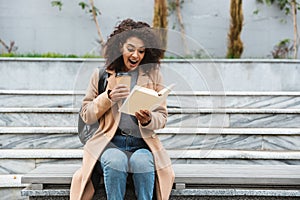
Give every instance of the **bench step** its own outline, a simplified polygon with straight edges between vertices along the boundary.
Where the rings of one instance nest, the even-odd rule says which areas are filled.
[[[189,146],[189,149],[200,149],[239,150],[256,150],[279,151],[284,151],[288,150],[292,151],[296,151],[300,150],[299,142],[300,142],[300,128],[234,128],[177,128],[168,127],[164,129],[156,131],[159,138],[160,138],[166,149],[185,149]],[[73,126],[74,127],[0,127],[0,145],[2,149],[59,149],[63,148],[70,149],[74,149],[81,148],[82,146],[77,135],[77,128]]]
[[[203,165],[193,164],[189,165],[185,164],[174,164],[174,170],[176,175],[175,179],[175,183],[195,184],[206,185],[262,185],[266,186],[277,185],[285,185],[283,186],[292,185],[300,185],[300,165],[230,165],[232,164],[224,165]]]
[[[299,188],[300,182],[300,165],[234,165],[230,164],[226,165],[207,165],[185,164],[174,164],[173,167],[176,175],[175,182],[171,195],[171,199],[177,197],[195,197],[217,196],[237,198],[239,196],[244,199],[248,196],[265,197],[300,197],[300,192]],[[53,164],[49,165],[40,165],[29,173],[22,175],[0,175],[0,188],[8,188],[26,188],[21,191],[22,196],[55,198],[57,196],[69,196],[69,187],[73,173],[81,166],[78,164]],[[182,188],[175,188],[180,184],[185,186]],[[43,185],[52,185],[49,187],[43,188]],[[41,185],[40,189],[34,185]]]
[[[225,128],[200,128],[178,127],[166,127],[162,129],[154,131],[158,134],[174,135],[172,134],[181,135],[193,135],[195,134],[199,135],[203,134],[218,135],[282,135],[295,136],[300,135],[300,128]],[[77,135],[77,127],[73,126],[68,127],[0,127],[0,134],[30,134],[72,134]]]
[[[267,186],[275,185],[288,186],[295,185],[300,186],[300,165],[233,165],[229,164],[225,165],[217,165],[183,164],[174,164],[173,166],[175,173],[175,184],[180,183],[193,185],[254,185],[258,186],[262,185]],[[21,183],[32,184],[71,184],[71,179],[76,170],[81,166],[78,165],[41,165],[25,175],[21,178]]]
[[[173,91],[168,95],[171,96],[189,96],[187,97],[194,96],[223,96],[225,95],[226,97],[231,96],[251,96],[255,97],[260,96],[293,96],[295,97],[300,96],[300,92],[296,91],[190,91],[186,90],[182,91],[179,91],[175,90],[177,91]],[[57,95],[55,96],[64,95],[84,95],[86,91],[84,90],[31,90],[27,89],[21,90],[13,90],[7,89],[5,90],[1,89],[0,91],[0,95],[15,95],[13,96],[20,95],[38,95],[36,96],[43,95]]]
[[[191,150],[187,149],[185,150],[182,149],[178,150],[168,150],[168,153],[172,159],[234,159],[253,159],[276,160],[286,159],[289,160],[300,160],[300,151],[253,151],[231,150],[215,150],[211,149],[205,150]],[[81,149],[0,149],[0,159],[78,159],[82,158],[83,150]]]
[[[62,165],[56,164],[51,164],[47,165],[42,165],[36,168],[30,172],[24,175],[21,180],[21,183],[32,184],[70,184],[72,179],[72,177],[76,170],[80,168],[80,165],[74,164],[66,164]]]
[[[18,188],[27,186],[29,184],[21,183],[21,179],[23,175],[21,174],[0,174],[0,191],[2,187],[3,188]]]
[[[238,150],[249,150],[282,151],[296,151],[300,150],[299,141],[300,143],[300,136],[296,133],[293,135],[275,135],[269,134],[265,135],[235,134],[200,133],[200,134],[195,133],[193,134],[189,133],[185,134],[179,133],[158,133],[156,137],[159,137],[165,148],[169,150],[175,149],[188,149],[186,148],[197,150],[201,149]],[[83,146],[80,142],[77,135],[72,133],[34,133],[30,134],[26,133],[22,134],[18,133],[0,134],[0,145],[2,149],[77,149]]]
[[[183,109],[169,108],[169,115],[167,125],[169,127],[188,127],[199,128],[212,127],[221,127],[240,128],[244,127],[257,128],[263,127],[268,128],[300,128],[300,109]],[[0,126],[19,127],[27,126],[48,127],[65,127],[76,126],[78,119],[78,108],[0,108]]]
[[[217,189],[219,188],[214,189],[206,188],[199,188],[197,189],[182,189],[178,190],[176,189],[172,189],[170,197],[170,200],[197,200],[201,199],[210,200],[242,200],[240,199],[247,200],[272,200],[276,199],[285,200],[295,200],[300,198],[300,191],[296,189],[297,190],[288,189],[290,190],[278,189],[255,189],[247,188],[249,189],[241,188],[223,188]],[[34,190],[29,187],[21,191],[22,196],[38,197],[42,197],[41,199],[49,197],[54,200],[56,199],[59,200],[63,199],[64,196],[69,196],[71,190],[67,189],[62,189],[40,190]],[[106,199],[104,196],[102,200]]]
[[[300,114],[300,110],[298,109],[292,109],[272,108],[225,108],[207,109],[201,108],[168,108],[168,113],[171,114]],[[0,113],[43,113],[41,114],[50,113],[71,113],[78,114],[79,108],[50,108],[52,107],[44,108],[37,108],[31,107],[33,108],[0,108]]]
[[[182,107],[183,108],[225,108],[300,108],[300,92],[286,92],[282,91],[276,92],[249,92],[245,91],[237,92],[232,91],[220,92],[190,91],[174,91],[168,96],[168,107],[178,108]],[[84,96],[85,91],[59,90],[0,90],[0,98],[6,101],[0,101],[0,107],[61,107],[66,108],[79,107]]]

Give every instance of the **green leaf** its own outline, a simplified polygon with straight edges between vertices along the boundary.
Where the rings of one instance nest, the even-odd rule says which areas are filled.
[[[254,9],[253,14],[256,15],[259,13],[259,9],[255,10]]]
[[[85,8],[89,8],[89,5],[84,2],[79,2],[78,5],[83,9],[81,10],[85,10]]]
[[[290,10],[287,6],[285,9],[285,13],[287,16],[290,12]]]
[[[101,15],[101,14],[100,10],[96,7],[94,5],[93,10],[95,11],[96,15]]]
[[[51,5],[54,7],[58,7],[60,11],[61,11],[63,4],[61,1],[51,1]]]
[[[274,0],[265,0],[267,5],[269,5],[269,6],[273,4],[274,2]]]

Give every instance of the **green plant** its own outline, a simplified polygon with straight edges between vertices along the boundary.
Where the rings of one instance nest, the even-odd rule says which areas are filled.
[[[21,57],[38,58],[100,58],[100,56],[92,54],[87,54],[80,56],[72,54],[65,55],[65,54],[56,53],[52,52],[42,53],[30,53],[20,54],[14,53],[10,52],[12,53],[4,53],[0,54],[0,57]]]
[[[294,56],[293,56],[296,60],[298,52],[299,38],[297,22],[297,10],[300,10],[300,1],[298,0],[255,0],[259,3],[266,3],[267,5],[271,5],[275,3],[276,3],[279,8],[284,11],[286,15],[290,15],[288,14],[292,13],[293,23],[294,36],[293,47]]]
[[[102,14],[101,13],[100,11],[94,4],[94,0],[89,0],[89,3],[87,3],[83,1],[79,2],[78,4],[81,8],[83,10],[90,14],[96,26],[97,31],[99,39],[97,42],[100,43],[101,47],[102,52],[103,51],[105,45],[105,41],[103,37],[101,29],[99,24],[98,19],[97,17]],[[60,11],[61,11],[63,4],[61,0],[57,0],[59,1],[51,1],[52,6],[57,7],[58,7]],[[104,52],[100,53],[102,54]]]
[[[281,10],[285,11],[286,16],[287,15],[290,14],[290,13],[293,8],[291,3],[295,0],[255,0],[259,3],[265,3],[270,6],[271,5],[275,3],[277,4],[277,5],[280,9]],[[295,7],[299,10],[300,9],[300,5],[299,2],[295,1],[297,7]]]
[[[58,7],[60,11],[61,11],[63,4],[61,1],[51,1],[51,5],[54,7]]]
[[[272,52],[272,54],[273,58],[278,59],[285,59],[290,58],[291,52],[293,51],[293,47],[290,43],[291,40],[289,39],[283,39],[285,40],[281,40],[277,45],[276,44]]]
[[[182,14],[181,15],[181,11],[184,1],[185,0],[168,0],[168,9],[170,14],[173,14],[176,10],[176,16],[179,26],[182,40],[184,48],[184,51],[185,55],[189,55],[190,53],[189,49],[187,44],[185,31]],[[175,24],[173,24],[173,29],[175,29]]]
[[[7,52],[7,53],[11,53],[16,51],[16,50],[19,48],[15,46],[15,42],[14,41],[10,41],[9,47],[3,40],[0,39],[0,44],[4,47]]]

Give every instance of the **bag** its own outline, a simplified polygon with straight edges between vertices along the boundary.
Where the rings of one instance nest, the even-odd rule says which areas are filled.
[[[81,114],[82,107],[81,107],[79,112],[78,125],[77,130],[78,128],[78,135],[80,140],[82,144],[86,144],[86,143],[95,133],[99,127],[99,121],[98,121],[93,124],[86,124],[81,117],[80,112]],[[100,68],[99,66],[99,72],[98,91],[98,95],[104,92],[106,88],[107,84],[108,73],[106,72],[104,67]]]

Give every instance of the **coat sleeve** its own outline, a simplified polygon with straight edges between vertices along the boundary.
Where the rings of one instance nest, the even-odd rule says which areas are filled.
[[[166,101],[162,101],[161,105],[151,112],[151,117],[152,115],[151,121],[148,125],[144,126],[140,126],[143,128],[154,130],[160,129],[165,127],[167,120],[167,114],[168,116],[167,110]],[[156,76],[156,78],[152,80],[155,80],[154,88],[157,92],[163,89],[164,88],[162,75],[160,71],[156,72],[158,73],[154,73]]]
[[[99,68],[95,69],[90,79],[90,81],[87,89],[86,94],[83,100],[82,105],[81,113],[80,114],[84,122],[88,124],[92,124],[96,122],[99,118],[103,116],[106,111],[110,108],[111,108],[112,102],[108,97],[107,93],[105,90],[103,93],[99,94],[98,93],[99,70]]]

